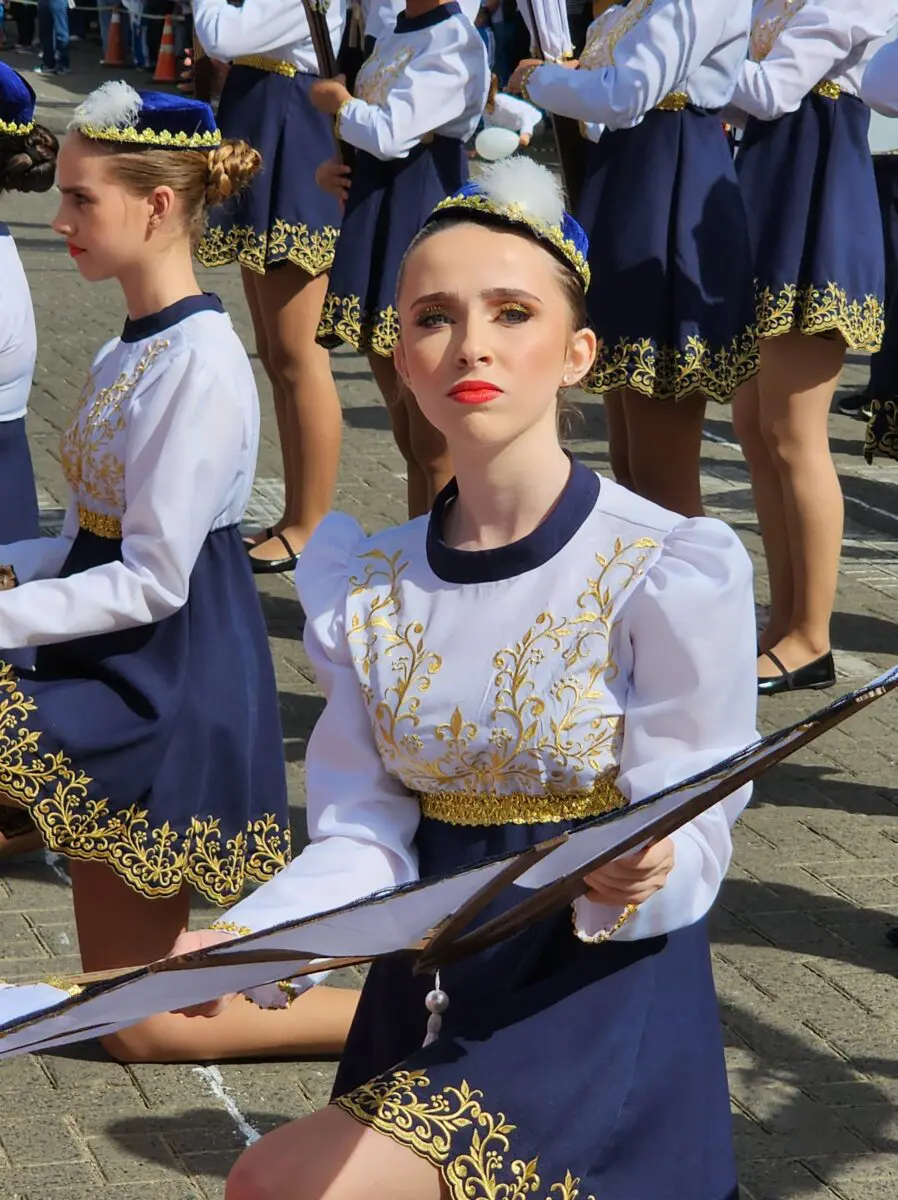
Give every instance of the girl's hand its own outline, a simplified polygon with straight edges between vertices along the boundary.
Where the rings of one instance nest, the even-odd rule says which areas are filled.
[[[526,132],[519,135],[519,146],[522,148],[529,146],[531,139],[531,134]]]
[[[181,933],[167,958],[188,954],[232,940],[240,935],[233,931],[203,929]],[[213,1017],[219,1015],[235,998],[235,994],[229,994],[203,1004],[179,1010],[182,1015],[193,1017]]]
[[[349,192],[351,177],[351,168],[340,162],[336,157],[320,164],[315,173],[315,180],[320,188],[338,199],[344,205]]]
[[[642,904],[664,886],[675,862],[674,843],[670,837],[630,855],[617,859],[584,877],[588,886],[587,899],[619,907]]]
[[[320,79],[313,83],[310,89],[310,98],[315,108],[326,115],[334,116],[345,101],[353,98],[345,85],[345,76],[341,76],[326,80]]]

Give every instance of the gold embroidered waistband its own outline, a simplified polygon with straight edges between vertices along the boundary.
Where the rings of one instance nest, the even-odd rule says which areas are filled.
[[[682,111],[686,108],[689,102],[688,93],[675,91],[670,93],[661,99],[655,107],[657,111],[673,111],[677,112]]]
[[[470,826],[497,826],[507,824],[527,825],[568,821],[598,816],[626,805],[626,799],[616,786],[614,775],[608,775],[598,778],[590,790],[555,793],[549,792],[539,793],[453,792],[441,791],[418,794],[422,816],[448,824]]]
[[[812,88],[813,93],[832,100],[838,100],[842,94],[842,90],[840,86],[834,82],[829,80],[822,80]]]
[[[106,514],[96,512],[79,505],[78,514],[80,528],[97,536],[112,539],[122,539],[122,527],[119,518]]]
[[[298,73],[298,69],[294,64],[284,60],[280,60],[261,55],[249,55],[238,57],[232,61],[234,65],[250,67],[265,72],[278,74],[292,79]]]

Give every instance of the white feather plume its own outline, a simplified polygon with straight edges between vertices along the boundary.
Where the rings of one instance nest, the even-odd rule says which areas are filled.
[[[105,83],[88,95],[75,111],[68,128],[77,130],[86,127],[103,128],[123,128],[131,126],[135,123],[142,107],[142,101],[136,90],[124,81],[111,81]]]
[[[525,214],[536,221],[560,227],[564,216],[564,199],[561,185],[549,169],[528,158],[516,154],[486,166],[477,178],[478,186],[499,206],[521,209]]]

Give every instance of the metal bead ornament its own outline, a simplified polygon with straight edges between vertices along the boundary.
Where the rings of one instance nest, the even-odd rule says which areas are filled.
[[[442,1022],[442,1016],[448,1009],[450,1001],[447,993],[441,990],[439,971],[435,977],[435,987],[426,995],[425,1004],[429,1014],[423,1046],[425,1047],[436,1041],[440,1033]]]

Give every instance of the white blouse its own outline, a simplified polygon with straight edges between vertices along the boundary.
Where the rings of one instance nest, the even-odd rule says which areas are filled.
[[[754,6],[750,56],[743,64],[732,104],[741,111],[760,120],[773,120],[797,110],[804,98],[823,80],[854,96],[860,95],[866,67],[898,19],[898,0],[757,0]]]
[[[404,0],[362,0],[361,7],[364,36],[376,39],[393,32],[397,19],[404,9]],[[459,0],[461,8],[473,25],[480,9],[480,0]]]
[[[863,75],[860,92],[861,98],[875,111],[887,117],[898,117],[898,37],[882,46],[871,59]]]
[[[756,738],[756,648],[751,564],[737,536],[722,522],[673,515],[576,465],[568,487],[552,514],[534,534],[511,547],[479,554],[449,549],[425,517],[367,538],[353,519],[337,513],[327,517],[304,550],[296,581],[306,618],[305,643],[327,704],[309,739],[306,758],[307,819],[310,844],[282,872],[232,909],[227,920],[252,931],[318,913],[418,877],[415,836],[421,813],[458,823],[493,823],[488,814],[509,809],[545,821],[564,798],[618,795],[620,803],[639,800],[718,761]],[[615,936],[643,939],[693,923],[709,911],[731,858],[731,826],[751,795],[748,785],[674,834],[675,866],[667,882]],[[575,905],[578,928],[591,933],[612,923],[621,911],[583,898]]]
[[[0,324],[0,421],[12,421],[24,417],[33,380],[37,351],[36,327],[29,285],[14,240],[6,226],[0,223]]]
[[[0,645],[12,648],[60,642],[159,621],[179,609],[187,600],[191,572],[210,531],[240,522],[251,494],[259,437],[259,403],[252,370],[245,350],[216,297],[190,297],[153,316],[126,322],[122,337],[108,344],[94,360],[75,414],[62,439],[62,462],[72,495],[61,535],[0,546],[0,562],[13,564],[21,586],[0,593]],[[122,559],[62,578],[57,578],[80,526],[105,536],[122,536]]]
[[[247,56],[262,56],[291,63],[302,73],[318,75],[318,65],[303,4],[298,0],[244,0],[239,8],[225,0],[193,0],[194,26],[197,38],[207,53],[216,59],[228,61]],[[328,25],[334,52],[339,50],[346,17],[346,0],[330,0],[327,10]]]
[[[741,63],[747,51],[752,0],[633,0],[625,7],[614,5],[591,24],[577,71],[553,65],[538,68],[530,77],[526,89],[534,104],[559,115],[577,119],[594,128],[587,135],[597,141],[602,126],[614,129],[633,127],[672,93],[684,93],[694,105],[715,110],[726,105],[732,96]]]
[[[500,92],[494,98],[493,106],[484,111],[484,127],[501,127],[512,131],[520,135],[532,135],[542,120],[542,112],[519,97]]]
[[[373,53],[363,64],[356,79],[355,96],[341,105],[335,125],[338,138],[382,160],[406,157],[416,145],[433,133],[465,142],[474,134],[483,112],[489,88],[489,71],[484,43],[473,25],[455,0],[412,20],[400,14],[392,32],[379,36]]]

